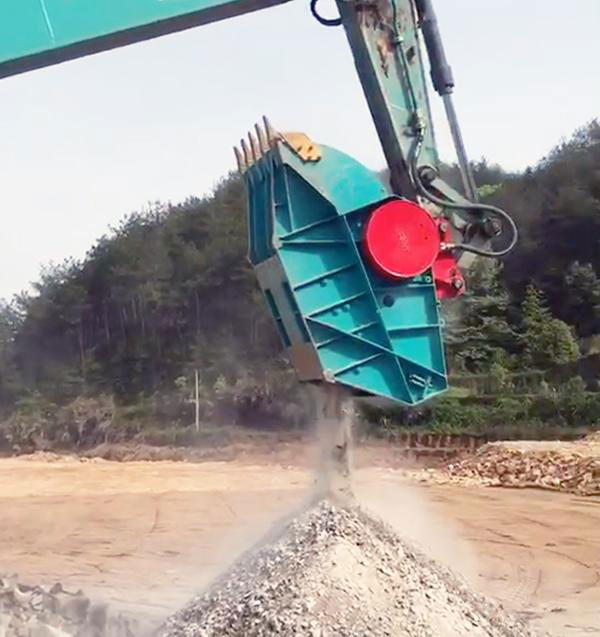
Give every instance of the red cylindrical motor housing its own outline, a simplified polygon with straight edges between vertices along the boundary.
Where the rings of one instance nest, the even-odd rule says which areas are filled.
[[[398,199],[389,201],[375,209],[371,214],[366,225],[363,244],[367,257],[374,268],[383,276],[396,279],[405,279],[420,275],[432,266],[440,251],[441,245],[441,238],[438,225],[432,216],[423,208],[411,201]]]

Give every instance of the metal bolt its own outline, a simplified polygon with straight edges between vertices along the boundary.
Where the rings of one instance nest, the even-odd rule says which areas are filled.
[[[489,218],[483,221],[482,226],[483,232],[486,237],[491,239],[497,236],[502,233],[502,224],[498,219],[494,218]]]
[[[331,383],[335,382],[335,376],[332,370],[328,369],[325,369],[323,373],[323,377],[326,382],[330,382]]]
[[[419,167],[419,174],[422,180],[428,184],[432,183],[437,177],[437,173],[433,167],[426,165]]]
[[[446,233],[449,227],[447,222],[442,222],[441,224],[440,222],[439,228],[442,233]]]
[[[464,285],[464,281],[461,279],[457,278],[455,279],[454,279],[452,283],[454,288],[458,290],[462,288]]]

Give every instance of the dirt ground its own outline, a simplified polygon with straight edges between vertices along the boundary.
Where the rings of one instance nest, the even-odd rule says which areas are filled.
[[[18,573],[22,582],[49,583],[59,580],[68,588],[81,588],[89,595],[109,601],[114,608],[133,612],[155,623],[182,604],[267,531],[271,524],[303,504],[312,483],[311,473],[288,455],[198,464],[176,462],[38,461],[22,459],[0,459],[0,573]],[[378,452],[365,450],[356,473],[356,492],[364,505],[396,526],[433,556],[461,572],[474,587],[531,619],[534,625],[559,636],[600,634],[600,499],[533,490],[515,490],[447,485],[415,485],[389,462],[375,462]]]

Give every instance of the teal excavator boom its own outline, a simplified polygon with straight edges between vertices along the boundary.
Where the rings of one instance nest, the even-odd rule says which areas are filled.
[[[454,80],[444,52],[431,0],[336,0],[340,17],[325,19],[319,13],[317,0],[311,0],[310,9],[320,24],[344,28],[389,170],[389,186],[380,177],[341,151],[315,142],[303,133],[280,133],[265,119],[235,148],[238,167],[246,182],[248,197],[249,256],[284,346],[302,381],[338,386],[358,397],[387,399],[412,406],[446,390],[447,382],[440,303],[465,292],[463,272],[476,256],[497,257],[507,253],[517,242],[517,230],[509,215],[496,207],[479,203],[452,100]],[[280,0],[25,0],[5,1],[0,2],[0,78],[279,4]],[[429,103],[423,51],[427,51],[433,87],[443,100],[461,171],[464,194],[459,193],[442,180]],[[489,247],[503,231],[509,236],[500,251]]]

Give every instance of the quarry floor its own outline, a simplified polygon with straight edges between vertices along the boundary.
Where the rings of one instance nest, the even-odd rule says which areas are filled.
[[[305,503],[313,478],[310,469],[293,453],[289,453],[198,464],[179,462],[142,462],[116,463],[104,461],[0,459],[0,573],[18,573],[22,582],[47,585],[59,580],[66,588],[81,588],[90,596],[107,600],[113,608],[126,610],[155,623],[177,608],[266,533],[272,524]],[[600,499],[534,490],[414,484],[376,450],[363,451],[355,475],[356,492],[362,504],[390,522],[432,556],[461,573],[473,587],[529,618],[533,624],[557,636],[600,635]]]

